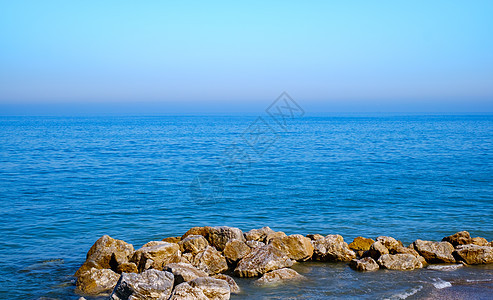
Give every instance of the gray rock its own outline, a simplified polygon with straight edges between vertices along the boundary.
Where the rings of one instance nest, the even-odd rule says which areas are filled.
[[[411,254],[383,254],[377,261],[381,268],[387,269],[398,270],[412,270],[424,267],[419,258],[416,257]]]
[[[265,244],[265,243],[257,241],[256,241],[250,240],[252,241],[246,241],[246,246],[247,244],[250,248],[254,249],[253,248],[261,247],[259,246],[264,246]]]
[[[114,290],[109,299],[116,300],[164,300],[168,299],[172,291],[174,280],[173,273],[151,269],[139,274],[131,273],[123,273]]]
[[[193,280],[189,282],[190,286],[196,288],[201,289],[205,296],[206,296],[210,299],[219,300],[225,300],[230,298],[230,287],[228,283],[224,280],[219,279],[210,277],[201,277]]]
[[[271,228],[267,227],[263,227],[259,229],[253,229],[246,233],[245,232],[245,237],[247,241],[252,241],[265,242],[266,237],[271,233],[275,233],[274,232]]]
[[[379,265],[377,263],[373,258],[369,257],[364,257],[366,258],[358,259],[354,259],[350,261],[349,266],[353,269],[359,271],[374,271],[379,269]]]
[[[255,277],[263,274],[273,270],[280,269],[285,267],[289,267],[293,265],[293,261],[281,251],[271,245],[267,245],[253,249],[251,253],[244,257],[238,264],[234,272],[236,276],[243,277]]]
[[[216,227],[212,227],[209,229],[208,240],[210,244],[220,251],[223,251],[225,246],[227,242],[233,239],[236,239],[241,241],[245,241],[243,233],[239,228],[224,226],[220,226]]]
[[[175,287],[169,300],[209,300],[209,298],[205,295],[201,289],[196,287],[192,287],[188,282],[183,282]]]
[[[192,265],[187,263],[172,263],[164,266],[163,270],[172,273],[174,276],[174,284],[177,285],[183,282],[187,282],[199,277],[205,277],[209,275],[205,272],[196,268]]]
[[[230,288],[230,293],[232,294],[236,294],[240,292],[240,288],[232,277],[224,274],[218,274],[211,276],[214,278],[224,280],[229,284]]]

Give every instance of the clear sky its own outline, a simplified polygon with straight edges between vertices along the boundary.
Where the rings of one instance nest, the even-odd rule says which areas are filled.
[[[65,112],[78,111],[147,113],[255,111],[265,107],[284,90],[310,110],[327,111],[493,112],[493,1],[338,1],[251,1],[45,1],[0,0],[0,108],[4,114]]]

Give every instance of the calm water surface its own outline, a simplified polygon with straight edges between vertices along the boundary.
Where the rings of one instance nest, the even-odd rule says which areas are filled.
[[[252,142],[248,130],[257,117],[83,117],[78,118],[46,117],[4,117],[0,118],[0,277],[0,299],[77,299],[72,275],[84,260],[87,249],[104,233],[131,243],[137,248],[146,242],[183,234],[189,227],[205,225],[230,225],[246,230],[266,225],[289,234],[300,233],[342,234],[348,242],[358,235],[373,237],[390,234],[408,244],[418,238],[436,240],[460,230],[468,230],[474,235],[493,240],[493,116],[373,116],[306,117],[289,123],[285,130],[270,122],[271,133],[258,137],[269,143],[255,147],[262,155],[250,148],[243,137]],[[493,294],[493,270],[490,266],[460,268],[455,270],[422,270],[402,272],[355,273],[344,264],[306,263],[294,267],[307,276],[309,281],[290,286],[257,287],[252,280],[238,280],[244,292],[235,298],[306,299],[329,298],[388,298],[439,297],[465,299],[471,295],[481,299]],[[205,196],[197,198],[195,187],[190,197],[190,185],[199,176]]]

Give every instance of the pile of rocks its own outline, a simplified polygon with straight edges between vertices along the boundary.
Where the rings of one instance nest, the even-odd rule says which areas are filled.
[[[340,235],[326,235],[312,234],[305,236],[297,234],[289,235],[265,227],[244,233],[238,228],[222,226],[218,227],[193,227],[180,237],[169,237],[159,241],[152,241],[135,250],[132,245],[105,235],[96,241],[87,254],[86,260],[75,274],[78,293],[89,295],[111,294],[110,299],[229,299],[230,295],[241,291],[233,278],[225,273],[238,277],[260,277],[255,283],[262,284],[290,280],[299,280],[305,278],[290,268],[294,263],[310,260],[328,262],[349,262],[350,267],[359,271],[368,271],[380,269],[409,270],[420,268],[433,263],[459,263],[474,264],[493,263],[493,242],[488,243],[484,238],[471,238],[468,232],[460,232],[445,238],[440,242],[417,240],[407,247],[392,237],[382,236],[373,239],[358,237],[348,245]]]

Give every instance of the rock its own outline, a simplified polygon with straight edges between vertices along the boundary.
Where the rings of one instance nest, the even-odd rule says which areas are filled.
[[[125,263],[123,263],[118,266],[117,269],[117,273],[121,274],[122,273],[138,273],[138,269],[135,263],[129,262]]]
[[[182,240],[189,236],[190,235],[201,235],[205,237],[207,240],[209,233],[209,231],[211,227],[207,226],[203,226],[205,227],[193,227],[186,232],[181,238]]]
[[[418,268],[422,268],[423,266],[420,260],[416,257],[411,254],[394,254],[396,255],[388,254],[384,254],[376,261],[380,266],[385,269],[400,270],[413,270]]]
[[[453,254],[457,261],[462,261],[468,264],[474,265],[477,264],[488,264],[493,263],[493,247],[487,246],[482,246],[471,244],[466,245],[461,245],[456,248]]]
[[[140,272],[151,268],[153,269],[162,270],[163,266],[170,263],[175,263],[181,261],[181,251],[179,250],[180,246],[175,243],[171,243],[160,241],[153,241],[146,244],[135,252],[132,258],[132,262],[136,264]]]
[[[230,293],[235,294],[239,293],[240,292],[240,288],[232,277],[224,274],[217,274],[211,277],[213,277],[214,278],[224,280],[229,284],[230,288]]]
[[[472,238],[472,244],[482,246],[489,246],[489,245],[488,241],[484,238],[480,237],[474,237],[476,238]]]
[[[118,300],[161,300],[168,299],[172,291],[174,279],[173,274],[169,272],[150,269],[139,274],[133,273],[123,273],[120,278],[109,299]]]
[[[398,241],[392,237],[386,236],[380,236],[376,238],[376,241],[378,241],[382,243],[389,251],[392,250],[393,250],[399,246],[402,246],[402,242]]]
[[[420,256],[418,252],[412,248],[400,246],[396,247],[398,248],[391,250],[393,251],[389,251],[391,255],[392,254],[410,254],[416,257],[418,257]]]
[[[280,232],[272,232],[267,235],[265,239],[264,243],[268,244],[272,239],[277,238],[282,238],[287,236],[284,232],[278,231]]]
[[[328,235],[322,239],[312,241],[314,247],[313,260],[334,262],[341,261],[349,261],[355,258],[356,254],[352,251],[344,241],[342,236],[338,235]]]
[[[224,280],[219,279],[210,277],[199,277],[189,282],[190,286],[200,289],[209,299],[214,299],[221,300],[230,298],[230,287],[228,283]]]
[[[239,261],[238,265],[234,271],[236,276],[243,277],[255,277],[273,270],[280,269],[285,267],[289,267],[293,265],[293,261],[280,250],[271,245],[264,245],[266,246],[259,247],[252,250],[252,252]]]
[[[195,256],[191,253],[182,253],[182,262],[187,263],[191,263],[194,257]]]
[[[353,269],[359,271],[371,271],[378,270],[379,266],[372,257],[365,257],[365,258],[359,259],[354,259],[350,261],[349,266]]]
[[[107,292],[111,292],[117,283],[120,275],[116,273],[110,269],[100,269],[92,268],[80,275],[77,279],[76,286],[78,290],[84,294],[92,295],[96,295]]]
[[[243,233],[239,228],[224,226],[219,226],[217,227],[211,227],[209,230],[208,240],[210,244],[220,251],[223,251],[226,244],[229,240],[236,239],[241,241],[245,241]]]
[[[162,241],[172,243],[179,243],[181,241],[181,237],[168,237],[163,239],[162,240]]]
[[[203,236],[199,235],[189,235],[178,243],[179,246],[180,244],[180,250],[183,252],[195,254],[204,249],[210,244],[208,242]]]
[[[273,233],[275,232],[270,228],[268,227],[263,227],[259,229],[253,229],[246,233],[245,232],[245,237],[247,241],[255,241],[264,242],[268,234]]]
[[[234,239],[232,239],[226,243],[223,253],[229,264],[235,266],[239,260],[240,260],[245,256],[251,252],[251,248],[244,242],[240,240]]]
[[[133,246],[121,240],[114,239],[107,235],[104,235],[95,242],[86,255],[86,262],[91,260],[90,265],[81,266],[82,270],[76,272],[76,276],[77,276],[93,267],[104,269],[110,269],[117,270],[118,265],[129,261],[134,251]]]
[[[199,252],[196,256],[191,259],[191,264],[200,270],[204,271],[210,275],[212,275],[226,271],[228,267],[226,259],[222,254],[213,247],[209,246],[207,248]]]
[[[465,231],[461,231],[449,236],[445,237],[441,240],[443,241],[451,243],[454,247],[461,245],[471,244],[472,242],[469,232]]]
[[[289,268],[281,268],[283,269],[279,269],[266,273],[260,278],[256,281],[257,284],[276,283],[281,281],[292,280],[297,280],[305,278],[294,270]]]
[[[257,241],[250,240],[252,241],[246,241],[246,244],[251,248],[256,248],[262,246],[266,245],[265,244],[265,243]]]
[[[301,261],[305,261],[311,258],[313,254],[314,248],[312,244],[310,239],[299,234],[295,234],[280,238],[276,238],[272,239],[269,243],[286,254],[289,258],[294,260]]]
[[[84,273],[92,269],[93,268],[99,269],[103,269],[101,266],[94,261],[92,260],[86,260],[76,272],[73,276],[78,277]]]
[[[305,236],[311,240],[315,240],[322,239],[325,237],[323,235],[319,234],[308,234]]]
[[[192,287],[188,282],[183,282],[175,287],[169,300],[209,300],[209,298],[204,294],[202,290],[196,287]]]
[[[379,241],[377,241],[370,246],[370,249],[363,254],[363,257],[370,257],[376,260],[381,256],[387,254],[389,254],[389,250]]]
[[[357,237],[347,246],[351,249],[357,251],[367,251],[369,250],[371,245],[376,242],[374,240],[370,238],[365,238],[360,236],[358,237]]]
[[[174,284],[177,285],[183,282],[187,282],[199,277],[207,277],[208,275],[207,273],[194,267],[193,265],[185,263],[171,263],[164,266],[163,270],[172,273],[174,276]]]
[[[454,251],[454,247],[448,242],[444,242],[424,241],[419,239],[412,243],[413,247],[419,254],[425,258],[426,262],[431,263],[452,263],[456,261],[452,253]]]

